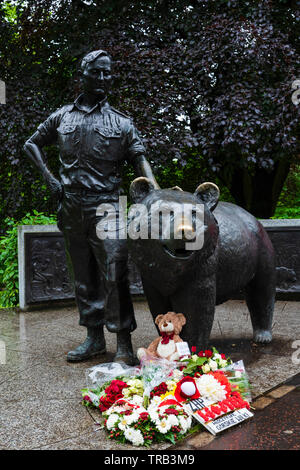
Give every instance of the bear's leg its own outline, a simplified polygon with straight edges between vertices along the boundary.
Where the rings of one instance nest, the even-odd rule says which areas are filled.
[[[259,261],[255,276],[245,288],[246,302],[250,313],[253,330],[253,341],[261,343],[269,343],[272,339],[272,322],[275,298],[276,278],[275,264],[272,250],[268,250],[263,255]]]
[[[169,298],[163,295],[149,282],[142,278],[144,293],[147,299],[150,310],[154,321],[158,314],[165,314],[173,309]]]
[[[202,280],[197,279],[194,283],[190,280],[179,290],[171,296],[172,304],[172,310],[177,313],[183,313],[186,318],[186,324],[180,334],[183,341],[187,341],[190,347],[196,346],[197,351],[207,348],[213,323],[214,317],[216,297],[216,287],[215,276]]]

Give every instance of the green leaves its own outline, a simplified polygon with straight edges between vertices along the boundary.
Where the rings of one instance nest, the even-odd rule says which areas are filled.
[[[0,238],[0,308],[8,308],[17,306],[19,293],[18,289],[19,285],[18,280],[18,250],[17,243],[18,233],[17,229],[18,225],[31,225],[52,224],[56,224],[56,218],[52,215],[48,216],[37,211],[33,211],[33,215],[28,214],[18,222],[11,218],[8,218],[4,221],[7,228],[6,235],[1,237]]]

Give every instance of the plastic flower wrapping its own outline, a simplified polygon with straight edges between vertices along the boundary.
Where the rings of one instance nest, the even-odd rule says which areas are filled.
[[[193,353],[182,361],[169,361],[148,356],[143,358],[139,367],[132,368],[122,364],[101,364],[86,371],[87,387],[82,390],[83,405],[99,408],[109,439],[114,439],[122,443],[130,443],[134,446],[150,446],[154,443],[168,441],[174,444],[191,432],[193,427],[201,425],[214,434],[228,427],[225,420],[230,416],[230,426],[252,415],[249,411],[251,398],[249,381],[242,360],[235,364],[215,349],[203,351],[196,354],[193,347]]]

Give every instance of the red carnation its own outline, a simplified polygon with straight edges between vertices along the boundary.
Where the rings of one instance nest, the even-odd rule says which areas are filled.
[[[213,354],[211,350],[205,350],[205,356],[208,358],[212,357]]]
[[[150,415],[146,412],[142,412],[139,416],[139,418],[143,420],[147,420],[149,416]]]
[[[176,417],[179,413],[178,410],[177,410],[173,408],[169,408],[165,410],[165,413],[169,415],[176,415]]]

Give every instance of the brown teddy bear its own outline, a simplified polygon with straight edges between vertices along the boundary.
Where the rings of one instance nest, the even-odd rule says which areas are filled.
[[[138,348],[137,355],[138,359],[140,360],[148,354],[155,357],[162,358],[172,361],[173,360],[179,360],[179,355],[176,347],[176,343],[184,341],[179,336],[183,326],[186,324],[186,317],[181,313],[169,312],[167,313],[158,315],[155,319],[155,324],[158,326],[161,336],[157,338],[149,345],[147,349],[143,348]]]

